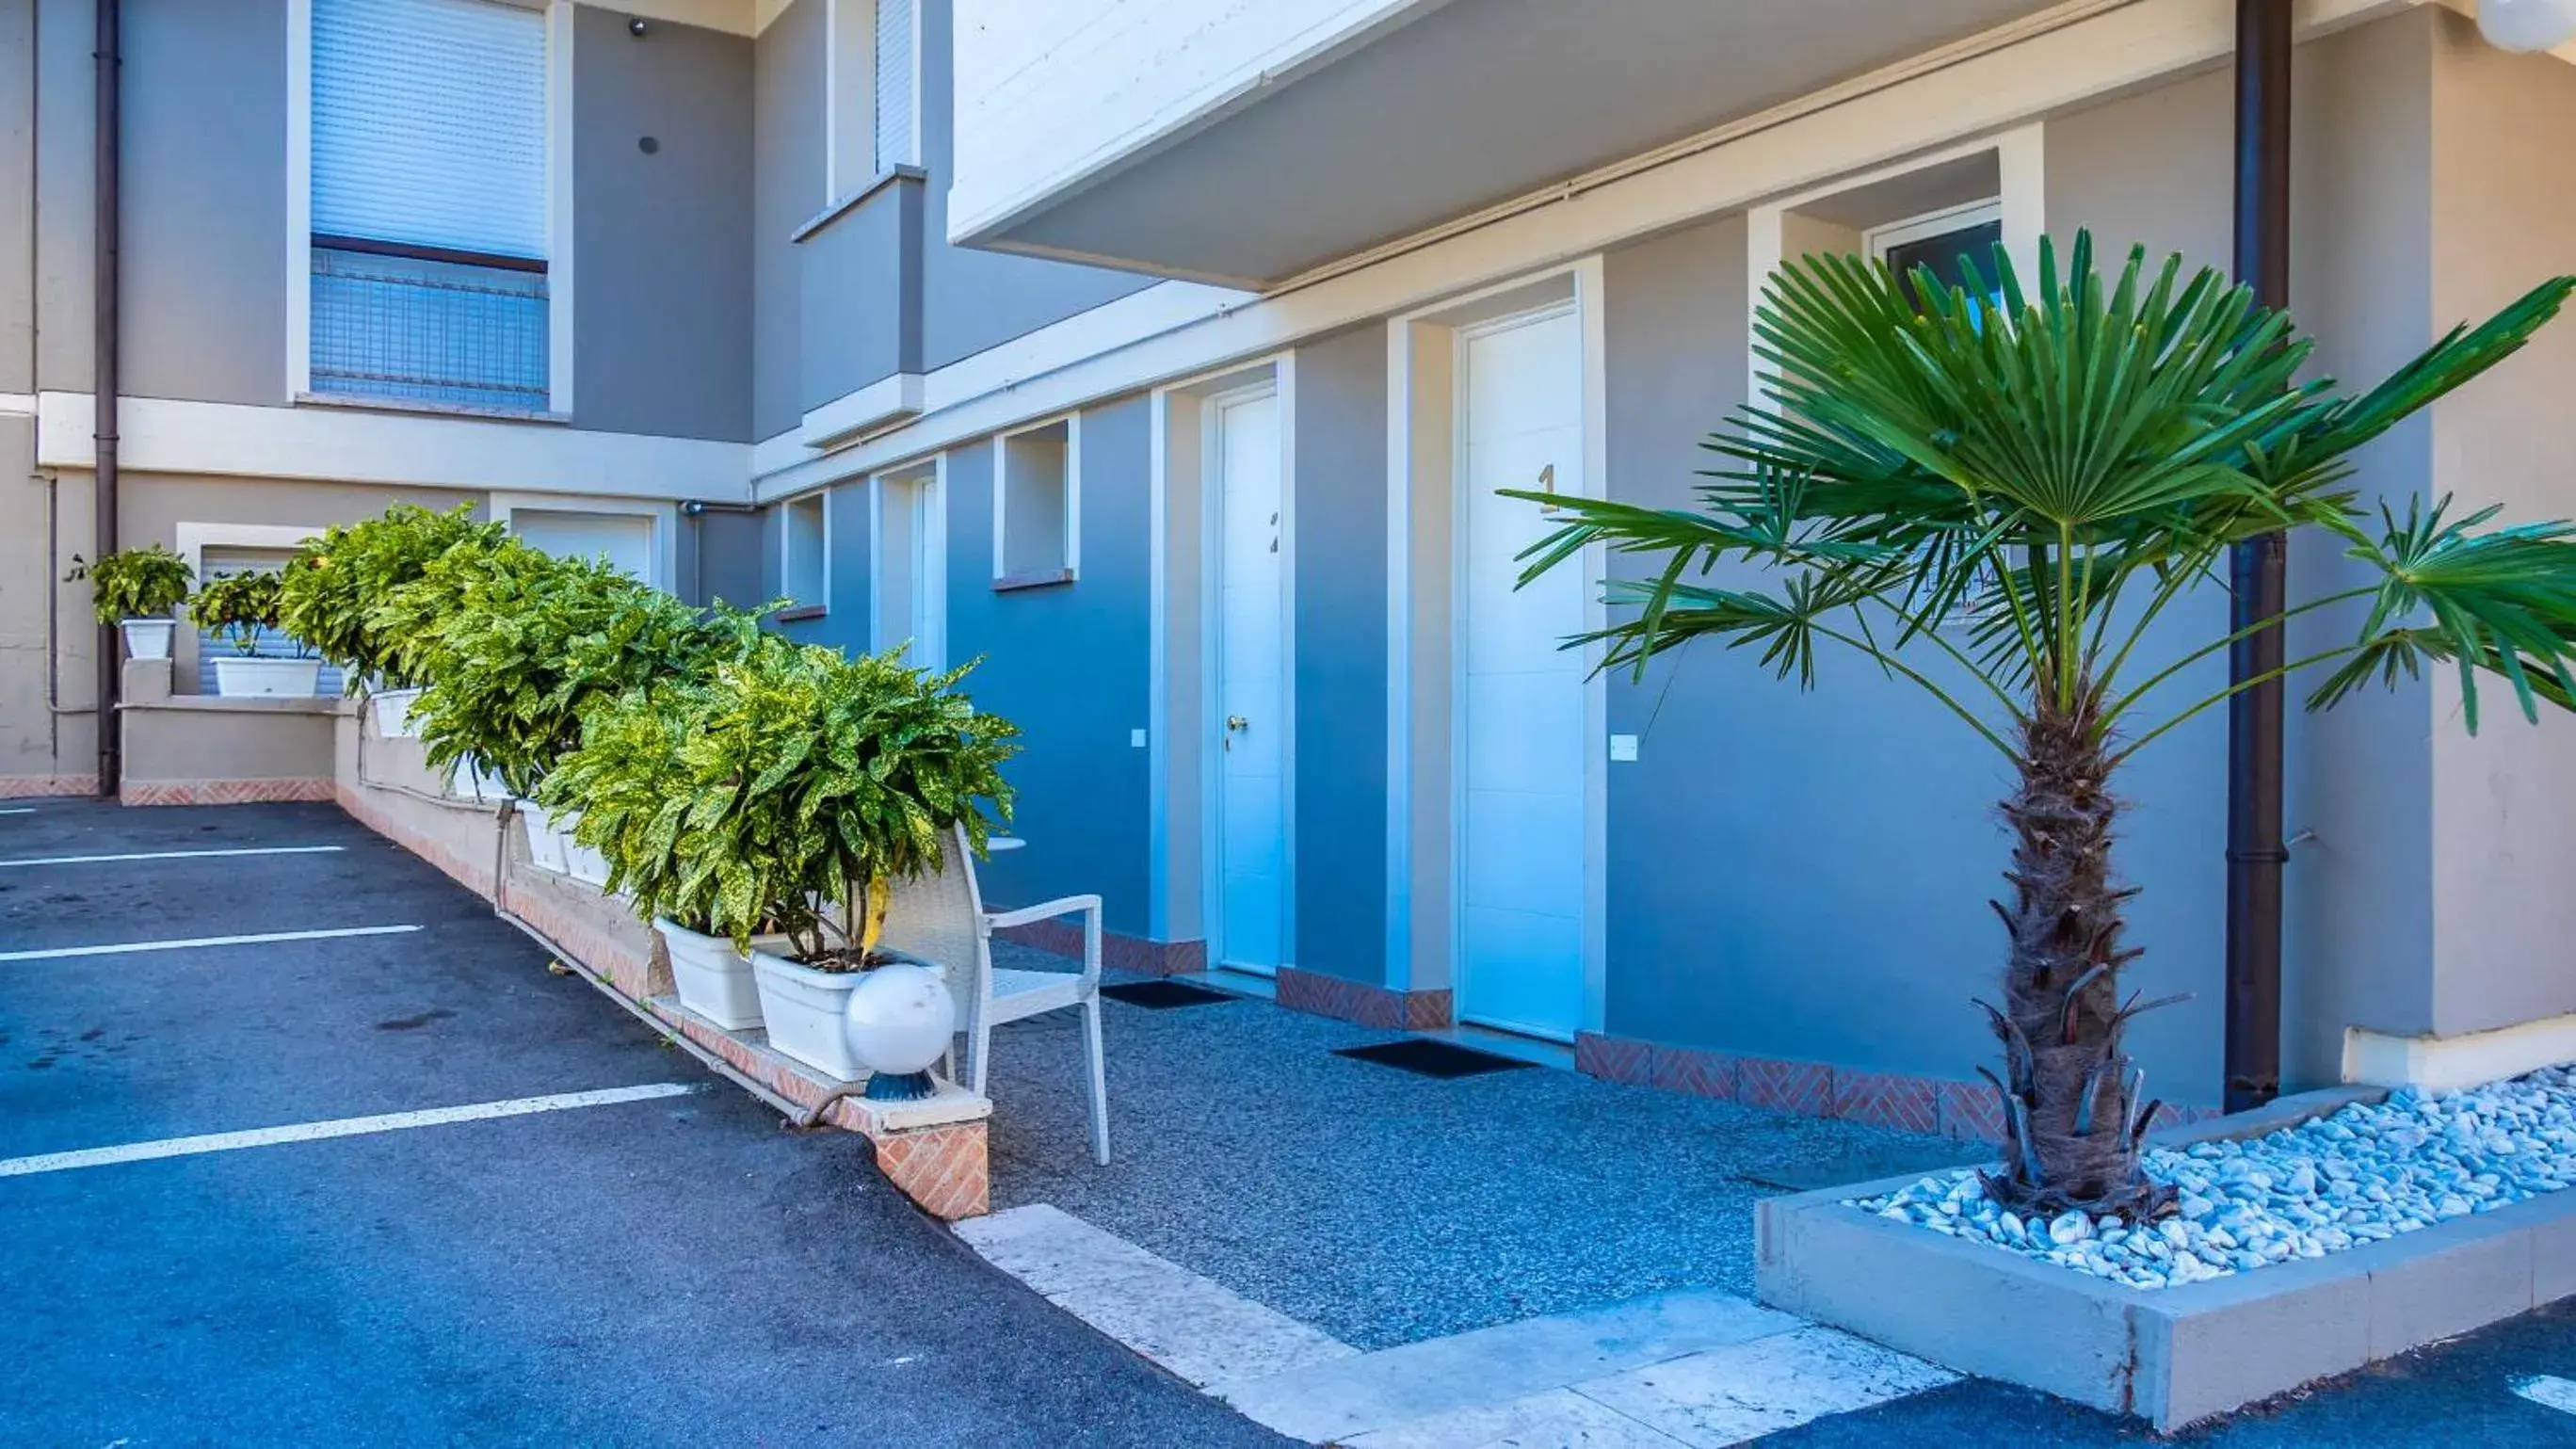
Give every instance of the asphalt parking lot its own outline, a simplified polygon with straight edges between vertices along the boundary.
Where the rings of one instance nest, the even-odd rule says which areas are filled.
[[[1224,1444],[1278,1442],[993,1271],[878,1179],[861,1138],[784,1132],[774,1114],[670,1048],[435,871],[324,805],[131,810],[77,800],[8,802],[0,833],[0,1318],[0,1442],[12,1445],[343,1444]],[[175,1156],[172,1142],[246,1133]],[[328,1124],[394,1116],[355,1136]]]

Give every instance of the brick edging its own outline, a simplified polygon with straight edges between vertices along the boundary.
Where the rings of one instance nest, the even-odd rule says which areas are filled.
[[[80,774],[0,775],[0,799],[19,798],[89,796],[98,794],[98,776],[94,773]]]
[[[1161,942],[1104,930],[1102,947],[1103,963],[1108,968],[1154,976],[1173,976],[1205,970],[1206,957],[1204,941]],[[1025,946],[1079,959],[1083,950],[1083,929],[1071,919],[1042,921],[998,929],[995,935]]]
[[[319,778],[273,778],[140,781],[129,779],[120,782],[119,803],[132,807],[149,807],[191,805],[221,805],[275,802],[335,802],[338,792],[334,780]]]
[[[1386,1030],[1409,1031],[1429,1030],[1452,1025],[1454,1020],[1452,993],[1448,989],[1403,991],[1371,983],[1351,981],[1293,967],[1282,967],[1275,976],[1275,1001],[1279,1006]]]
[[[1843,1120],[1963,1141],[2001,1141],[2000,1105],[1991,1085],[1801,1061],[1746,1055],[1580,1031],[1575,1042],[1576,1070],[1604,1080],[1700,1096],[1796,1115]],[[2153,1127],[2166,1128],[2220,1116],[2217,1108],[2159,1105]]]

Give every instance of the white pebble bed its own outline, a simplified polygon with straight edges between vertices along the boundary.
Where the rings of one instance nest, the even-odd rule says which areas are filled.
[[[2176,1286],[2347,1249],[2563,1189],[2576,1181],[2576,1068],[2555,1067],[2491,1086],[2434,1095],[2402,1088],[2381,1105],[2356,1105],[2259,1138],[2147,1150],[2146,1174],[2181,1189],[2179,1213],[2140,1228],[2075,1212],[2027,1222],[1988,1199],[1973,1170],[1930,1175],[1890,1195],[1853,1201],[1848,1205],[2139,1288]]]

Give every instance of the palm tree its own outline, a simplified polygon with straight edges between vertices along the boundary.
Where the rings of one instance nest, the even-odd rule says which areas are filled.
[[[2115,282],[2096,274],[2089,236],[2077,236],[2063,273],[2043,242],[2034,294],[1996,248],[1990,289],[1972,261],[1964,288],[1853,257],[1815,256],[1786,268],[1768,289],[1754,325],[1769,405],[1743,409],[1706,445],[1723,458],[1691,510],[1517,492],[1571,517],[1525,555],[1525,583],[1595,544],[1653,560],[1643,576],[1606,584],[1615,623],[1568,645],[1603,645],[1603,668],[1635,667],[1701,637],[1752,650],[1781,677],[1812,685],[1819,652],[1836,647],[1926,691],[2012,764],[2017,783],[2000,808],[2014,841],[2007,899],[1992,903],[2010,939],[1999,1006],[1981,1002],[2004,1049],[2003,1075],[1985,1069],[2005,1116],[2004,1165],[1987,1190],[2015,1210],[2156,1216],[2172,1197],[2139,1169],[2140,1139],[2154,1110],[2121,1043],[2126,1023],[2157,1005],[2122,994],[2124,902],[2111,863],[2119,766],[2178,725],[2273,677],[2326,668],[2309,707],[2325,707],[2370,681],[2456,666],[2472,732],[2479,672],[2502,676],[2530,718],[2541,701],[2576,709],[2576,531],[2561,523],[2485,529],[2494,509],[2455,519],[2445,502],[2365,512],[2347,480],[2353,450],[2517,350],[2566,300],[2576,277],[2547,282],[2475,330],[2460,329],[2364,395],[2301,377],[2312,343],[2239,286],[2134,252]],[[2217,567],[2237,541],[2298,525],[2320,532],[2373,570],[2369,584],[2301,602],[2289,616],[2342,607],[2363,617],[2356,637],[2201,698],[2175,699],[2172,684],[2262,625],[2167,656],[2157,620],[2184,593],[2217,582]]]

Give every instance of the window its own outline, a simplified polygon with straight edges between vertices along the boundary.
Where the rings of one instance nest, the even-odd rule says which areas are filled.
[[[200,580],[250,573],[277,572],[285,566],[294,553],[291,548],[206,545],[197,559]],[[204,695],[218,694],[215,661],[222,657],[238,657],[230,642],[211,629],[198,629],[197,692]],[[264,627],[258,630],[251,658],[298,658],[299,647],[282,632]],[[316,685],[317,696],[337,696],[343,692],[341,671],[325,661]]]
[[[1072,581],[1077,565],[1078,470],[1074,461],[1077,435],[1074,419],[1065,419],[1005,437],[1000,444],[996,482],[994,536],[996,588],[1028,587]]]
[[[1868,254],[1890,266],[1910,301],[1920,310],[1923,301],[1914,294],[1916,268],[1928,268],[1944,288],[1966,286],[1971,261],[1989,286],[1994,282],[1993,249],[2003,238],[2001,202],[1986,200],[1875,228],[1866,235]]]
[[[917,40],[915,0],[875,0],[874,103],[875,166],[880,173],[895,166],[917,164],[915,112],[915,72]]]
[[[828,608],[830,589],[829,558],[829,495],[818,493],[787,501],[781,508],[781,591],[801,608],[820,612]]]
[[[316,393],[539,413],[550,405],[546,17],[541,11],[491,0],[312,0],[310,388]]]

